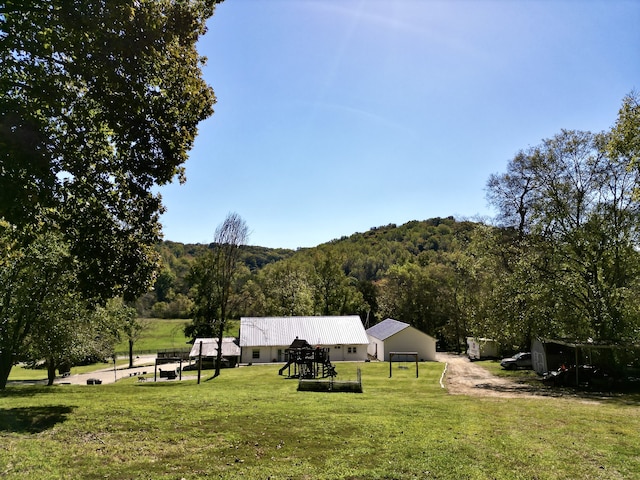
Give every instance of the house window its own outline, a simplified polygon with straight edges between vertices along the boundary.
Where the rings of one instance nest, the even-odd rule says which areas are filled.
[[[258,349],[253,349],[252,352],[252,358],[255,359],[259,359],[260,357],[260,350]]]
[[[355,353],[353,354],[357,353],[356,347],[354,347],[356,346],[352,347],[352,353]]]

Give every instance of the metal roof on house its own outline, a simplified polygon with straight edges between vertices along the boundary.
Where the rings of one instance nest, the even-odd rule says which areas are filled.
[[[189,357],[194,358],[198,357],[200,352],[200,344],[202,341],[202,357],[217,357],[217,346],[218,338],[196,338],[193,344]],[[241,354],[240,348],[236,342],[236,339],[232,337],[224,337],[222,345],[222,356],[227,357],[240,356]]]
[[[366,334],[380,340],[384,340],[411,326],[409,324],[395,320],[395,319],[388,318],[383,321],[366,330]]]
[[[240,347],[266,346],[289,346],[297,338],[305,340],[312,345],[368,345],[369,341],[359,316],[354,315],[350,316],[303,316],[281,317],[242,317],[240,328]]]

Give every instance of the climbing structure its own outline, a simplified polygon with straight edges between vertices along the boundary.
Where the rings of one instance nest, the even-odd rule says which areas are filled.
[[[297,337],[286,351],[288,361],[279,371],[279,375],[283,375],[283,371],[288,370],[287,378],[313,379],[318,378],[335,377],[337,373],[329,358],[329,348],[313,347],[305,340],[300,340]]]

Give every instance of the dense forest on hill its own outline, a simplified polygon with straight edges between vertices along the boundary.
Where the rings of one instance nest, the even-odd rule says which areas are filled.
[[[340,238],[315,247],[296,250],[276,249],[246,245],[241,247],[243,271],[235,291],[233,314],[237,317],[244,315],[271,315],[360,314],[367,325],[372,325],[386,317],[393,317],[414,325],[435,336],[446,337],[442,330],[457,300],[444,293],[439,277],[454,272],[452,268],[455,256],[464,253],[478,224],[449,217],[375,227],[366,232]],[[208,245],[165,241],[157,246],[162,261],[153,290],[139,299],[136,306],[142,316],[190,318],[192,306],[189,276],[194,261],[208,249]]]

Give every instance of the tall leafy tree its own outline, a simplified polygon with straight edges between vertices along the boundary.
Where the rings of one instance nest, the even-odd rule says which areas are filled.
[[[0,180],[0,217],[19,227],[41,221],[62,232],[80,266],[78,278],[84,292],[107,298],[118,292],[133,297],[148,286],[156,260],[151,246],[158,241],[161,199],[151,188],[170,182],[177,175],[183,178],[183,164],[193,143],[198,123],[211,114],[215,97],[201,77],[202,58],[197,54],[196,41],[205,31],[205,22],[213,13],[215,1],[142,0],[86,0],[53,2],[6,0],[0,3],[0,120],[0,159],[3,165]]]
[[[163,302],[169,300],[172,294],[173,287],[175,283],[176,279],[176,275],[169,268],[165,267],[158,274],[154,286],[154,290],[156,294],[157,300]]]
[[[73,283],[67,286],[84,297],[102,301],[120,294],[131,300],[149,287],[158,258],[152,246],[159,240],[162,206],[160,196],[153,193],[153,187],[170,182],[177,176],[184,181],[183,164],[194,141],[198,123],[213,113],[214,93],[201,77],[202,57],[197,53],[196,42],[206,29],[206,21],[213,13],[216,0],[64,0],[60,1],[0,0],[0,190],[0,217],[20,234],[13,235],[10,248],[18,256],[39,247],[39,239],[48,232],[55,232],[68,251],[75,269]],[[14,305],[10,320],[12,326],[39,321],[28,311],[29,301],[21,309]],[[15,282],[3,282],[0,294],[5,298],[21,299]],[[8,357],[23,349],[19,334],[12,344],[4,347],[1,354]]]
[[[548,332],[545,323],[554,325],[555,334],[581,339],[592,338],[613,341],[628,340],[637,335],[638,318],[634,315],[637,293],[634,281],[639,271],[638,245],[639,205],[635,192],[640,184],[640,176],[637,170],[629,169],[627,160],[608,154],[609,135],[574,131],[564,131],[515,158],[518,168],[509,168],[508,172],[519,172],[520,180],[514,183],[508,174],[492,177],[489,183],[489,197],[501,213],[507,227],[512,227],[519,232],[517,246],[505,263],[514,284],[523,286],[518,295],[506,292],[515,311],[532,316],[526,323]],[[523,217],[516,212],[521,198],[526,198],[528,217]],[[553,310],[541,311],[538,306],[553,305]],[[519,188],[505,188],[509,185],[519,185]],[[545,295],[543,303],[538,295]]]
[[[114,358],[115,352],[114,346],[119,337],[118,330],[121,326],[116,322],[120,319],[107,313],[108,308],[99,307],[95,310],[89,307],[79,298],[67,294],[65,297],[59,297],[54,309],[49,312],[41,312],[40,317],[26,342],[27,348],[23,358],[34,363],[39,363],[43,358],[47,367],[48,385],[52,385],[56,377],[56,368],[61,372],[67,371],[71,366],[84,362],[96,362]]]
[[[248,228],[244,220],[237,213],[230,213],[216,229],[213,243],[207,253],[199,259],[194,267],[192,279],[195,289],[195,302],[193,327],[187,329],[184,333],[194,335],[212,334],[218,337],[216,366],[213,378],[219,376],[221,367],[223,338],[228,319],[229,310],[236,279],[240,271],[240,247],[245,244],[248,239]]]
[[[391,317],[409,324],[431,335],[435,335],[436,331],[444,322],[442,318],[442,311],[437,301],[437,284],[427,268],[414,263],[409,263],[402,265],[394,265],[389,269],[386,279],[380,283],[380,296],[379,301],[382,317]]]
[[[315,313],[319,315],[341,315],[359,313],[364,307],[364,301],[361,293],[357,287],[357,279],[345,275],[340,257],[334,254],[329,250],[320,250],[315,253],[312,261],[309,275]]]
[[[118,337],[121,333],[126,339],[128,344],[129,368],[133,368],[134,364],[133,359],[133,349],[135,344],[141,337],[141,336],[149,327],[148,321],[139,318],[135,308],[125,304],[121,298],[115,298],[108,301],[104,311],[106,317],[112,319],[112,323],[118,327]]]
[[[640,169],[640,92],[633,91],[623,98],[623,104],[619,111],[618,117],[615,125],[612,130],[608,145],[608,151],[610,155],[620,161],[628,163],[633,168]]]
[[[518,234],[518,240],[522,241],[530,226],[530,217],[533,213],[533,203],[539,190],[538,180],[532,171],[531,164],[536,152],[527,152],[521,151],[507,164],[507,173],[491,175],[487,183],[487,195],[489,202],[495,206],[498,212],[497,219],[499,223],[515,228]]]
[[[4,222],[0,222],[0,244],[2,251],[0,258],[0,284],[3,288],[0,304],[0,388],[4,388],[13,365],[18,360],[38,362],[44,359],[48,370],[49,385],[55,378],[55,370],[63,364],[68,365],[113,345],[113,338],[104,322],[93,322],[93,315],[87,303],[75,289],[77,268],[66,244],[56,232],[43,232],[34,236],[25,248],[21,247],[20,231]],[[99,337],[105,341],[98,342],[95,337]]]
[[[284,316],[309,315],[313,314],[313,299],[306,268],[298,262],[284,260],[265,267],[259,276],[266,303],[263,315]]]
[[[437,326],[432,334],[438,336],[444,346],[459,352],[466,348],[464,340],[469,333],[471,326],[482,314],[484,298],[488,292],[484,256],[476,256],[469,245],[465,245],[454,251],[442,255],[439,262],[427,265],[427,271],[435,285],[435,306]]]
[[[4,388],[13,365],[26,353],[25,349],[28,339],[43,330],[47,331],[58,314],[66,310],[70,293],[67,291],[73,272],[67,249],[55,234],[46,234],[37,236],[29,243],[28,248],[20,248],[21,236],[8,222],[0,222],[0,245],[2,252],[0,256],[0,284],[2,288],[0,300],[0,388]]]

